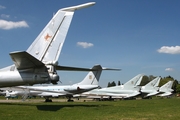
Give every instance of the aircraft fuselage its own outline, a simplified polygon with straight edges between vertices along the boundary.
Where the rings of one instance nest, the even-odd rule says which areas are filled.
[[[0,74],[0,87],[12,86],[23,85],[31,85],[35,84],[44,83],[48,82],[49,78],[49,76],[47,72],[36,73],[32,72],[27,72],[11,71],[1,71]]]

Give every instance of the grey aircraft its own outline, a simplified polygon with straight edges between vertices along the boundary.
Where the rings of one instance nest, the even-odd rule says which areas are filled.
[[[63,66],[59,66],[58,63],[58,59],[69,28],[73,15],[75,11],[76,10],[84,8],[91,6],[95,4],[95,2],[89,2],[91,3],[87,3],[71,7],[63,8],[59,10],[58,11],[49,22],[41,32],[30,46],[26,51],[21,51],[11,52],[10,55],[11,58],[14,63],[13,65],[0,69],[0,87],[14,86],[23,85],[30,85],[42,83],[51,83],[56,84],[59,80],[59,76],[56,71],[57,70],[88,71],[92,70],[93,69],[86,68],[82,68]]]
[[[173,83],[175,81],[170,81],[168,82],[159,88],[159,94],[156,96],[165,97],[172,95],[172,92],[175,90],[172,89]]]
[[[102,98],[109,96],[107,97],[112,98],[132,98],[140,94],[140,86],[139,86],[141,82],[144,75],[142,74],[140,74],[134,77],[123,85],[110,87],[107,88],[95,89],[88,92],[83,93],[82,95],[86,95],[92,97],[90,98],[94,97],[99,96]]]
[[[145,85],[141,87],[141,94],[142,98],[152,98],[150,97],[159,93],[159,86],[158,88],[159,84],[159,83],[161,79],[161,77],[157,77]]]

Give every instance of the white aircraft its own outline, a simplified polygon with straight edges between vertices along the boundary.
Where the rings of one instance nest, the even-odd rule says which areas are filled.
[[[123,85],[110,87],[107,88],[95,89],[91,91],[83,93],[83,95],[92,96],[101,96],[101,98],[109,96],[107,97],[112,98],[130,98],[136,96],[140,94],[140,88],[139,86],[143,77],[143,76],[144,75],[140,74],[136,76],[127,82]]]
[[[58,59],[64,42],[75,10],[81,9],[84,8],[91,6],[95,4],[95,2],[92,2],[88,3],[71,7],[63,8],[58,11],[49,22],[35,40],[26,51],[11,52],[10,55],[14,63],[15,64],[1,69],[0,70],[0,87],[14,86],[23,85],[30,85],[42,83],[50,83],[56,84],[59,80],[59,76],[56,71],[57,70],[69,70],[86,71],[90,71],[91,69],[73,67],[61,66],[58,65]]]
[[[172,92],[175,90],[171,89],[174,81],[170,81],[168,82],[159,88],[159,94],[157,96],[163,97],[172,95]]]
[[[141,94],[143,98],[147,98],[151,96],[155,95],[159,93],[159,87],[158,86],[161,79],[161,77],[157,77],[151,81],[144,86],[141,87]]]
[[[20,86],[8,88],[0,89],[3,90],[7,90],[12,91],[7,94],[6,93],[6,97],[15,96],[19,95],[23,96],[23,99],[25,99],[29,96],[40,96],[45,98],[47,103],[48,102],[52,100],[48,98],[55,97],[64,96],[68,97],[68,101],[72,101],[71,98],[75,94],[80,94],[84,92],[86,92],[99,87],[98,84],[102,70],[115,70],[117,69],[103,68],[99,65],[97,65],[92,68],[93,69],[97,70],[95,71],[90,71],[87,75],[81,82],[71,85],[62,86],[58,85],[50,86]]]

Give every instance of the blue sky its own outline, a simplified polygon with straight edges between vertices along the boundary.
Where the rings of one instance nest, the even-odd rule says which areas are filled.
[[[62,65],[91,68],[94,64],[100,64],[105,67],[116,68],[121,68],[123,71],[103,71],[100,80],[100,86],[105,87],[108,82],[117,81],[124,83],[136,75],[142,73],[149,76],[150,75],[165,77],[169,75],[180,81],[180,11],[180,0],[174,0],[173,1],[167,0],[113,0],[109,1],[101,0],[95,0],[96,5],[88,8],[79,10],[75,12],[70,28],[59,59],[59,64]],[[13,63],[9,55],[10,52],[17,51],[26,50],[29,46],[52,17],[53,15],[58,9],[88,2],[92,2],[87,0],[54,0],[48,1],[26,0],[5,0],[0,2],[0,55],[1,57],[0,68],[5,67]],[[72,84],[81,81],[88,72],[74,72],[64,71],[58,72],[61,78],[62,84]],[[85,43],[86,47],[81,43]]]

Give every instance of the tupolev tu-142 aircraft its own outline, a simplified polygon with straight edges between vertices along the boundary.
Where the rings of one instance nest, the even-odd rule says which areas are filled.
[[[26,51],[23,51],[11,52],[10,55],[11,58],[14,63],[13,65],[0,69],[0,87],[6,87],[22,85],[30,85],[42,83],[50,83],[56,84],[59,80],[59,76],[56,71],[57,70],[61,70],[82,71],[92,71],[95,69],[83,68],[72,67],[64,66],[59,66],[58,63],[58,59],[69,28],[75,10],[77,10],[91,6],[95,4],[95,2],[89,2],[91,3],[87,3],[71,7],[63,8],[59,10],[58,11],[49,22],[41,32],[30,46]]]

